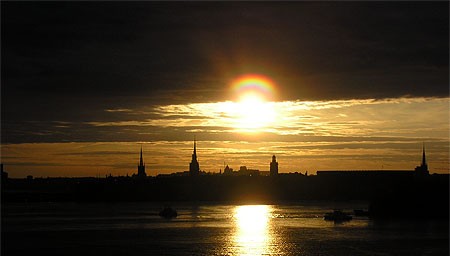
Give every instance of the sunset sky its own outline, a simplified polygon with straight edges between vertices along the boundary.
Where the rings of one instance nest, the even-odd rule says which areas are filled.
[[[449,2],[377,2],[30,2],[1,2],[1,161],[11,177],[84,176],[124,175],[136,173],[141,145],[148,175],[189,170],[194,136],[198,139],[198,160],[203,171],[218,172],[226,163],[236,170],[240,166],[267,171],[273,154],[277,156],[280,172],[302,172],[314,173],[318,170],[412,170],[420,164],[423,142],[426,148],[430,173],[449,173]]]

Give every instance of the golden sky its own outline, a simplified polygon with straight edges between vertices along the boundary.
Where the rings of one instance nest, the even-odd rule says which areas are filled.
[[[171,134],[185,136],[185,140],[165,139],[134,142],[90,142],[2,144],[2,160],[11,176],[22,177],[30,174],[36,176],[102,176],[106,174],[123,175],[136,173],[140,148],[142,144],[148,174],[153,176],[157,174],[186,171],[192,154],[192,140],[196,135],[199,161],[202,171],[217,172],[223,168],[224,163],[235,169],[242,165],[263,171],[268,170],[272,154],[276,155],[280,165],[280,172],[303,172],[314,173],[318,170],[375,169],[396,170],[413,170],[421,161],[422,143],[425,143],[430,173],[447,173],[449,166],[449,135],[448,116],[449,98],[398,98],[379,100],[360,100],[260,102],[261,106],[250,116],[251,122],[247,123],[242,119],[248,117],[235,109],[247,103],[229,101],[225,102],[167,105],[163,105],[141,111],[129,109],[104,110],[107,112],[117,112],[130,116],[124,120],[111,122],[88,122],[88,126],[114,128],[116,133],[149,133],[156,137]],[[266,111],[271,111],[268,120],[264,119]],[[254,117],[260,109],[260,117]],[[153,116],[146,120],[145,115]]]

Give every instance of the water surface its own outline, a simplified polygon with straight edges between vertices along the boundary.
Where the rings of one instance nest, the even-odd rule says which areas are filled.
[[[295,202],[297,203],[274,205],[226,205],[183,203],[170,204],[180,213],[177,218],[169,220],[161,218],[157,213],[164,205],[152,203],[50,203],[10,204],[2,205],[2,255],[129,255],[449,255],[449,246],[448,221],[374,221],[364,217],[356,217],[350,222],[336,223],[323,220],[323,214],[337,207],[349,212],[356,208],[368,208],[364,202],[339,203],[333,202]]]

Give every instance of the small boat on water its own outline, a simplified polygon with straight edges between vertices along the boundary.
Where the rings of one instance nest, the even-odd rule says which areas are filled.
[[[337,222],[348,221],[352,220],[352,216],[343,212],[340,210],[334,210],[333,212],[329,212],[324,215],[324,220],[334,221]]]
[[[159,212],[159,215],[164,218],[170,219],[172,218],[176,218],[178,214],[177,215],[177,211],[170,207],[165,207],[164,209]]]

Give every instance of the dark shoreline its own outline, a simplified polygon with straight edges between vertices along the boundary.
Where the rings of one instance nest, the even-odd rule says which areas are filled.
[[[194,202],[239,203],[251,203],[277,204],[282,202],[309,201],[368,201],[373,215],[382,218],[396,217],[433,218],[449,218],[449,175],[433,175],[426,177],[417,178],[413,176],[350,176],[346,175],[336,176],[306,176],[299,174],[284,174],[277,177],[255,176],[231,176],[209,175],[193,177],[186,176],[164,177],[150,177],[143,179],[127,177],[92,178],[48,178],[24,179],[9,179],[2,184],[2,204],[12,202],[18,203],[23,202],[136,202],[140,201],[159,202]]]

